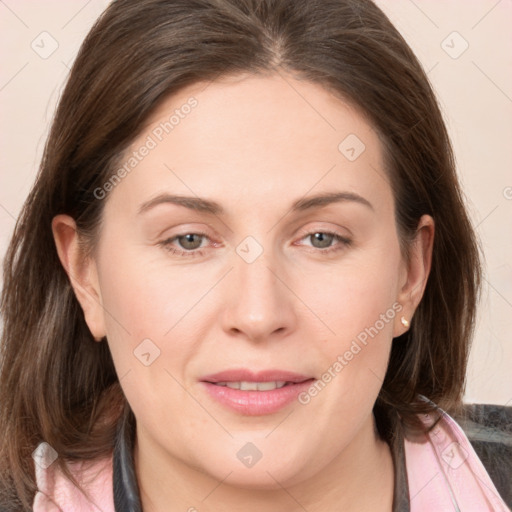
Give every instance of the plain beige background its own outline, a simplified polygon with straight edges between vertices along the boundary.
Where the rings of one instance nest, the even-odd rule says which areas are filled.
[[[419,57],[438,95],[454,145],[459,172],[468,201],[468,206],[482,244],[486,260],[485,279],[477,330],[468,371],[466,401],[512,404],[512,221],[512,0],[377,0],[379,4],[392,20]],[[0,259],[3,257],[21,207],[34,181],[51,117],[71,64],[83,39],[93,23],[109,2],[105,0],[64,0],[56,1],[0,0],[0,51],[1,55],[0,88],[1,127],[0,132]]]

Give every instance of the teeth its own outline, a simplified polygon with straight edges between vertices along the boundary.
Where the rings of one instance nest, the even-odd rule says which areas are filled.
[[[242,382],[217,382],[216,385],[230,387],[228,388],[247,391],[268,391],[281,388],[286,384],[286,381],[257,382],[240,381]]]
[[[272,382],[256,383],[258,391],[267,391],[283,387],[285,383],[286,382],[280,381],[274,381],[276,382]]]

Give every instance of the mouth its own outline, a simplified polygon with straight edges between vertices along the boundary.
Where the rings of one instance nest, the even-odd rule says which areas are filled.
[[[210,398],[232,411],[241,414],[251,416],[273,414],[291,404],[301,392],[306,390],[316,378],[284,370],[268,370],[255,372],[245,369],[236,369],[221,372],[201,378],[201,383]]]

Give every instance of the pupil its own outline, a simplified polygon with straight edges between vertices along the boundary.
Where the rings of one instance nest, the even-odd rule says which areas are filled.
[[[185,248],[190,249],[195,249],[194,245],[197,245],[197,240],[195,244],[194,241],[194,237],[198,236],[197,235],[192,233],[183,236],[182,239],[184,239],[184,244],[182,244]]]
[[[314,236],[315,240],[319,241],[320,243],[320,247],[324,248],[325,247],[329,247],[332,236],[328,234],[319,232],[320,233],[315,233]]]

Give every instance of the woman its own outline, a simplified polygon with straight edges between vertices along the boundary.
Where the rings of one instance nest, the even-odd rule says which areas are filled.
[[[0,412],[2,489],[6,510],[154,511],[197,510],[508,510],[460,426],[452,418],[460,409],[480,279],[478,248],[461,197],[447,133],[432,90],[414,55],[383,13],[371,1],[223,0],[123,0],[113,2],[94,26],[80,50],[58,108],[36,183],[28,199],[7,254],[2,302],[4,317]]]

